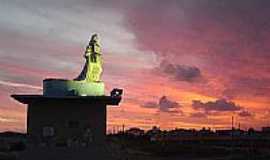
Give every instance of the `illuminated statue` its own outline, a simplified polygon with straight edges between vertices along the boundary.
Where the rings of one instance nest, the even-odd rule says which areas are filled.
[[[78,77],[72,80],[62,79],[45,79],[43,82],[43,92],[45,96],[59,96],[57,97],[66,96],[101,96],[105,95],[105,84],[101,81],[102,67],[103,63],[102,61],[101,46],[97,34],[93,34],[91,38],[88,45],[87,44],[86,50],[84,56],[86,59],[83,69]]]
[[[97,34],[92,35],[92,36],[86,49],[84,57],[86,58],[86,62],[82,72],[81,73],[75,80],[80,80],[88,82],[99,82],[101,78],[102,70],[102,64],[103,64],[101,55],[102,56],[100,43]]]

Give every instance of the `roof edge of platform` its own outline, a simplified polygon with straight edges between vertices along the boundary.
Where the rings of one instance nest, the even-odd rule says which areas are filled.
[[[12,94],[11,97],[20,102],[24,104],[29,104],[36,101],[49,100],[81,100],[96,101],[103,102],[108,105],[118,105],[120,102],[122,98],[121,96],[84,96],[52,96],[36,95],[28,94],[30,95],[24,94]]]

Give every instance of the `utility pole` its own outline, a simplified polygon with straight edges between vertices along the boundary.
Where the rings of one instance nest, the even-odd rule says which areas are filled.
[[[126,125],[122,124],[122,129],[123,135],[125,132],[125,126]]]
[[[232,117],[231,121],[232,119],[231,124],[231,159],[233,156],[233,146],[234,148],[233,142],[234,136],[233,138],[234,134],[234,116],[232,116]]]
[[[231,126],[232,128],[232,132],[234,128],[234,116],[232,116]]]

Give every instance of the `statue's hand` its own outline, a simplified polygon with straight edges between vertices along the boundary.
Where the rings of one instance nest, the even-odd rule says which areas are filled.
[[[85,58],[89,57],[91,53],[91,49],[89,45],[86,47],[86,48],[84,56]]]
[[[84,57],[87,58],[91,55],[89,52],[85,52]]]

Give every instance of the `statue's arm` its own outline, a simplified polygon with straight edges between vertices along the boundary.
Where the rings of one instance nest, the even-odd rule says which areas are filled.
[[[85,55],[85,59],[86,58],[90,56],[92,51],[92,46],[89,44],[86,48],[85,53],[84,57]]]

